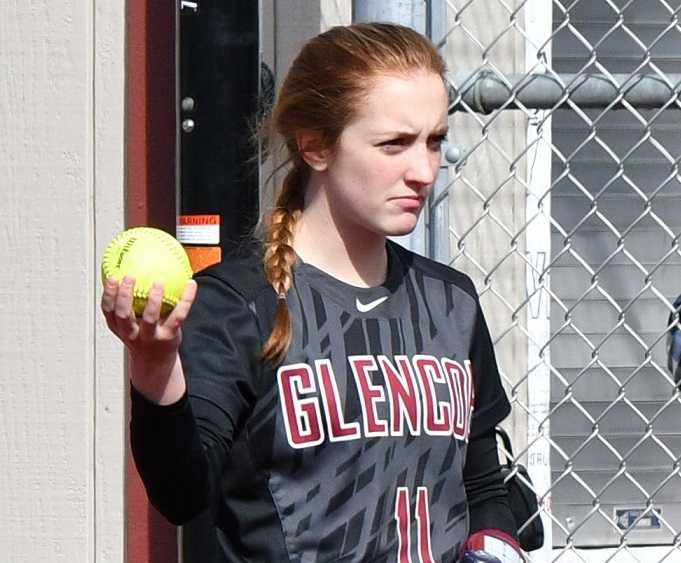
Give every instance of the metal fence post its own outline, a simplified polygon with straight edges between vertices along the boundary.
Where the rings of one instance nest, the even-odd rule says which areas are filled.
[[[536,559],[550,561],[553,544],[551,509],[551,486],[550,407],[551,360],[550,347],[543,344],[550,341],[551,328],[550,313],[550,278],[548,270],[551,254],[551,197],[546,188],[551,185],[551,117],[539,112],[528,119],[526,150],[528,155],[525,174],[527,185],[526,208],[525,213],[527,224],[525,253],[527,258],[526,281],[529,304],[526,308],[528,368],[527,387],[527,440],[528,444],[527,467],[540,499],[541,516],[545,535],[543,548],[533,554]],[[537,66],[551,61],[551,45],[547,45],[538,56],[532,45],[540,45],[545,37],[550,36],[552,11],[551,5],[543,0],[531,0],[526,4],[525,19],[526,40],[525,55],[525,73],[536,72]]]

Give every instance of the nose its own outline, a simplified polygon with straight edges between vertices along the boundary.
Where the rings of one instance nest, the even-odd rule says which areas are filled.
[[[431,185],[435,180],[439,171],[440,157],[440,151],[431,150],[427,145],[418,145],[413,147],[413,151],[405,177],[406,183],[414,188],[423,188]]]

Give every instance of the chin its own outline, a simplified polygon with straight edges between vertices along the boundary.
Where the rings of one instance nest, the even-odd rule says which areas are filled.
[[[401,236],[410,234],[416,227],[420,214],[404,213],[397,216],[396,215],[385,217],[376,217],[373,221],[369,219],[362,226],[369,231],[384,237]]]
[[[405,221],[398,223],[400,224],[394,223],[388,226],[384,231],[385,236],[402,236],[410,234],[415,228],[417,224],[418,217],[414,217],[413,220]]]

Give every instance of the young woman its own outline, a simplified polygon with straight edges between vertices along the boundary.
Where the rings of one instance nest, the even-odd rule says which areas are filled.
[[[500,382],[489,334],[473,284],[464,274],[413,254],[386,239],[413,230],[438,171],[448,120],[443,61],[428,40],[408,28],[385,24],[362,24],[332,29],[310,40],[298,55],[281,87],[268,130],[268,140],[281,139],[291,164],[266,225],[264,239],[253,252],[231,257],[196,276],[170,317],[159,318],[162,287],[155,284],[142,318],[135,318],[131,308],[132,278],[107,283],[101,304],[108,324],[130,350],[132,394],[131,440],[134,456],[152,503],[171,521],[180,525],[210,507],[226,561],[387,561],[404,562],[457,561],[465,551],[497,545],[496,554],[512,562],[521,558],[499,468],[493,429],[511,409]]]

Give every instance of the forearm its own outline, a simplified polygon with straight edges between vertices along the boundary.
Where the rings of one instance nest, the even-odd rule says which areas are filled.
[[[133,388],[131,392],[132,413],[130,426],[132,451],[135,462],[151,502],[170,522],[179,525],[192,518],[208,506],[213,484],[212,472],[207,453],[202,444],[190,404],[185,393],[176,403],[163,406],[152,403]]]
[[[507,493],[503,480],[498,457],[496,440],[494,430],[490,430],[471,440],[468,447],[466,465],[464,471],[464,482],[467,496],[470,519],[470,533],[486,529],[496,529],[500,530],[517,539],[517,531],[515,521],[508,502]]]
[[[179,353],[176,352],[163,361],[152,361],[146,360],[135,354],[130,355],[130,377],[132,386],[149,401],[158,405],[167,406],[178,402],[186,392],[186,383]]]

